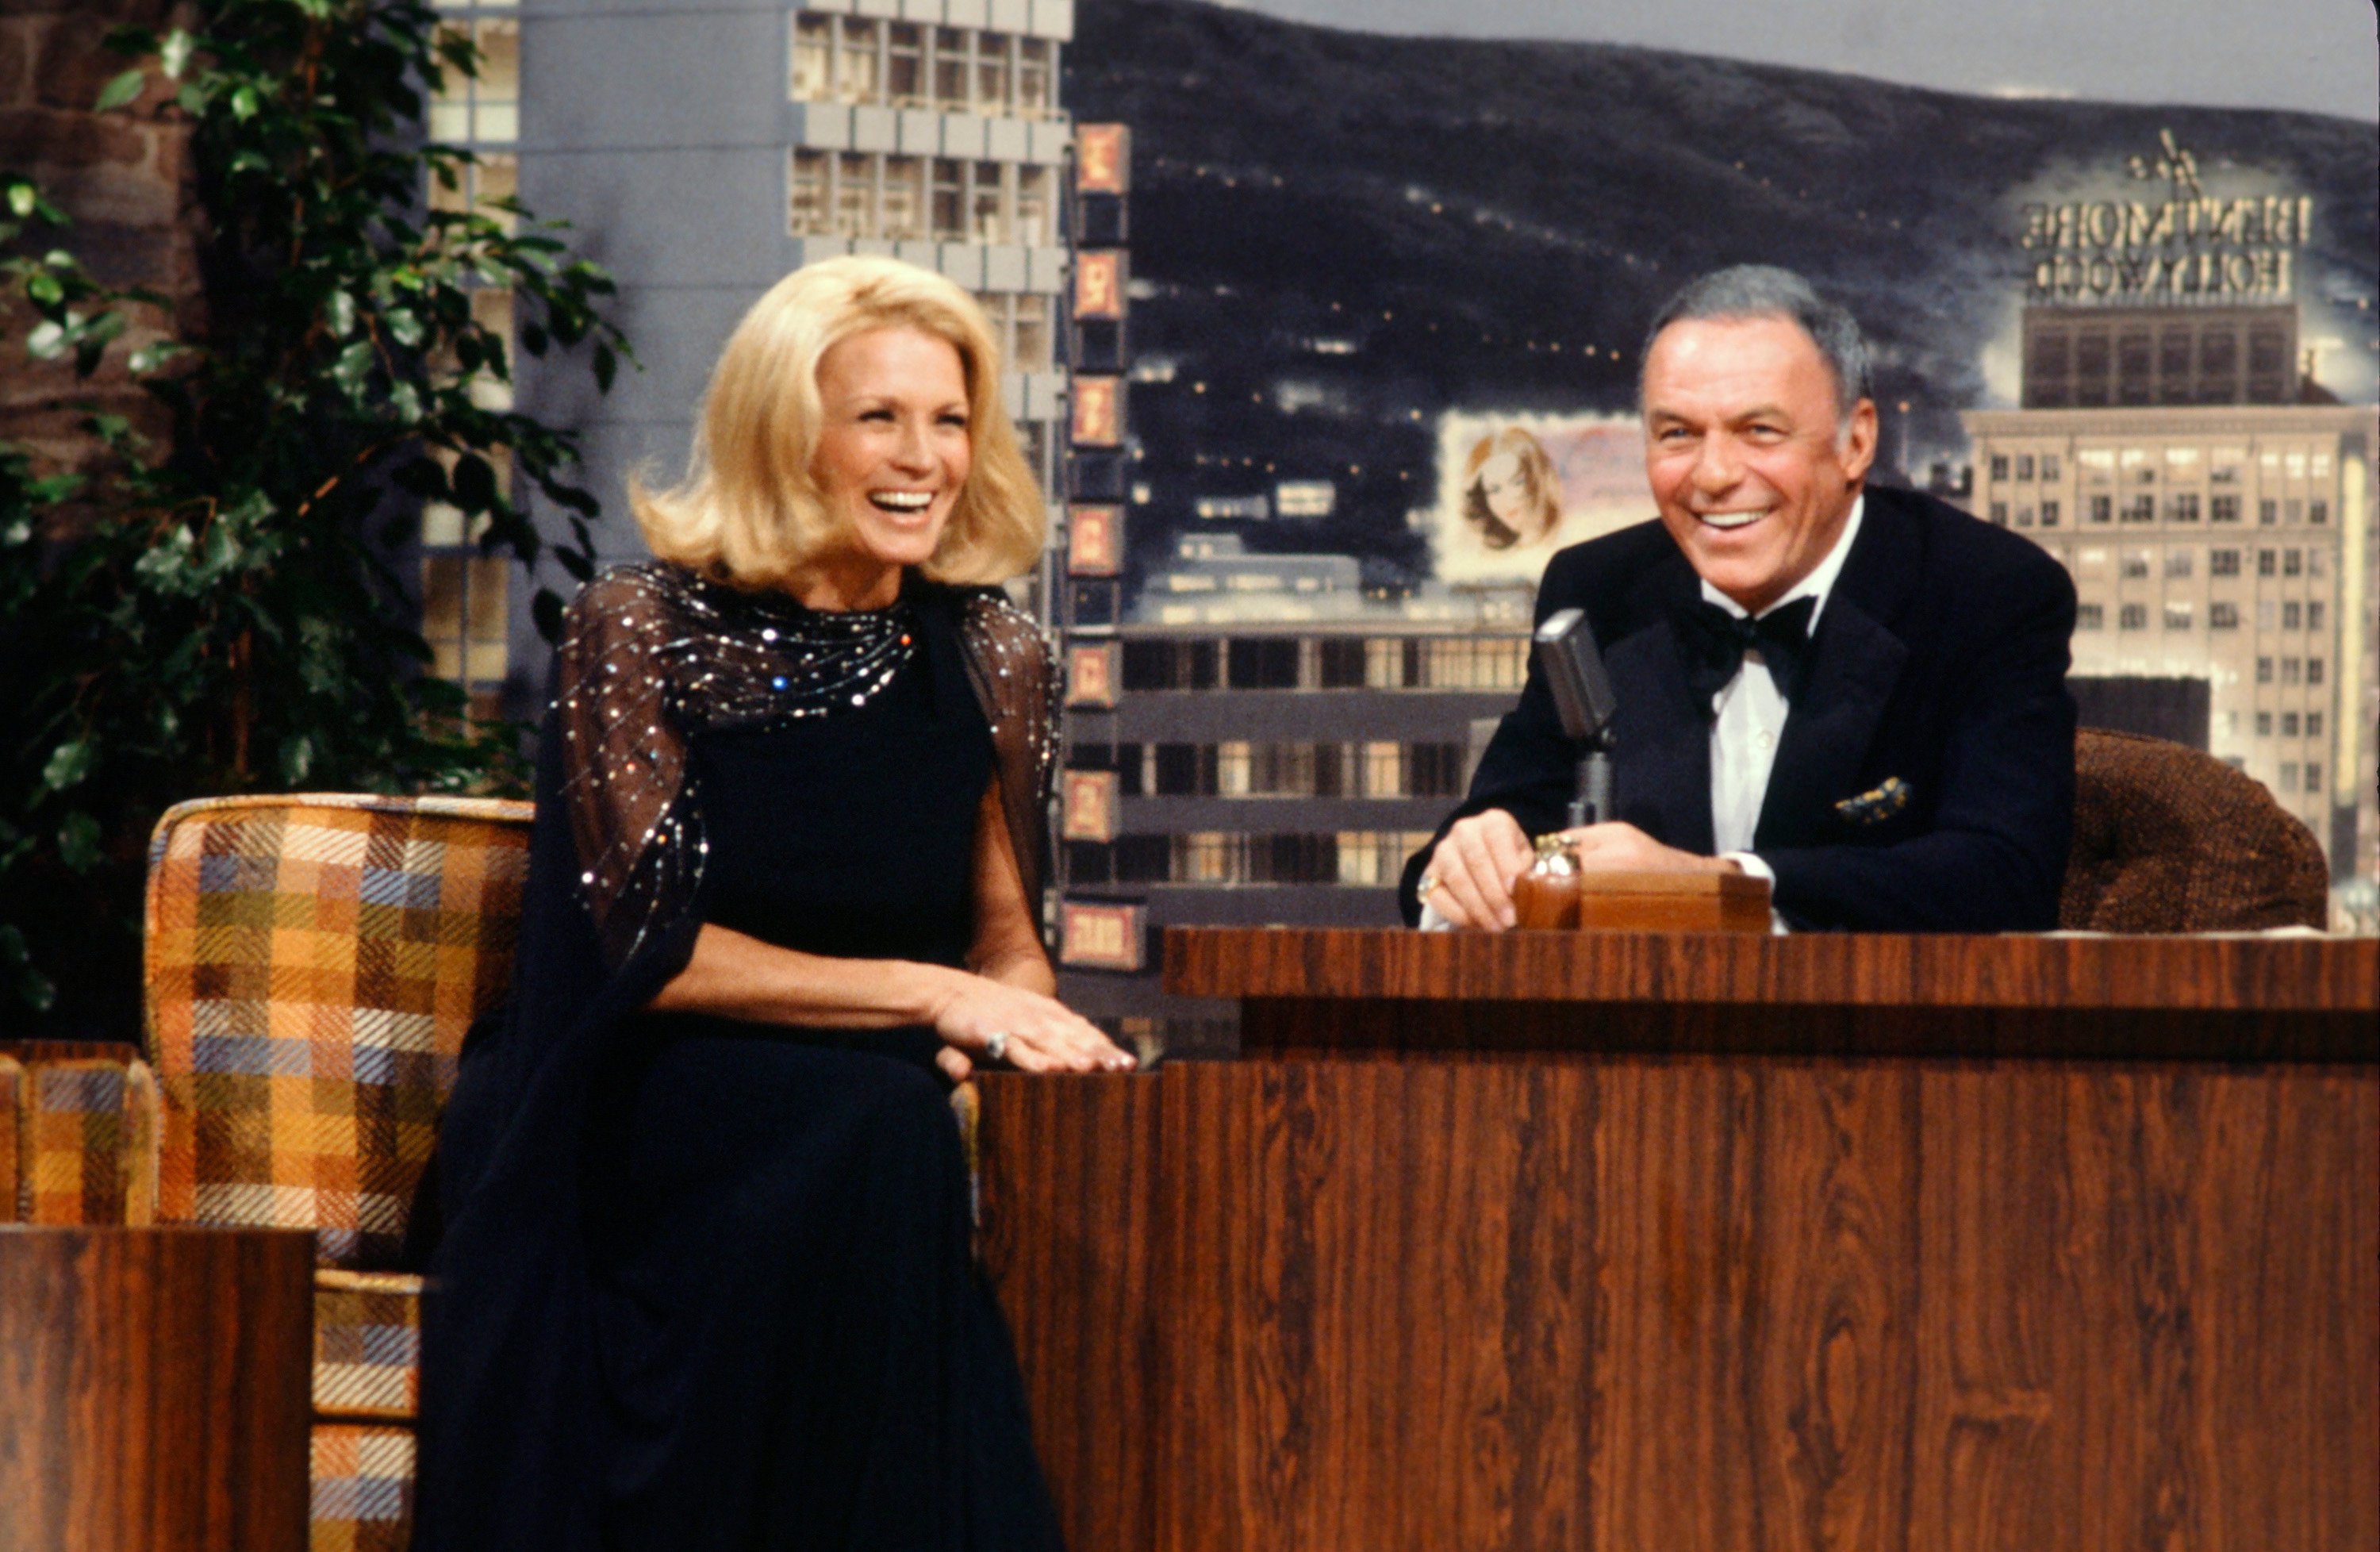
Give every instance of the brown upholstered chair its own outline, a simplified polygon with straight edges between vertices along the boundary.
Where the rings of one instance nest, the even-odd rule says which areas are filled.
[[[2078,735],[2075,829],[2058,913],[2061,928],[2146,933],[2264,929],[2287,926],[2325,927],[2327,920],[2327,873],[2320,845],[2303,823],[2281,809],[2261,783],[2210,756],[2168,741],[2105,730],[2082,729]]]

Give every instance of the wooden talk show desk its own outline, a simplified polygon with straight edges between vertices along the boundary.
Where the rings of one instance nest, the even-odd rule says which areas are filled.
[[[1165,942],[1169,990],[1242,999],[1244,1058],[1119,1078],[983,1080],[984,1257],[1015,1332],[1040,1446],[1075,1552],[1851,1549],[2380,1548],[2380,942],[2372,940],[1761,937],[1173,929]]]

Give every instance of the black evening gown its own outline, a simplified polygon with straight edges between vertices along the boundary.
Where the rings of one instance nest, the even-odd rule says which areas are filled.
[[[515,1012],[469,1049],[440,1146],[447,1227],[426,1335],[419,1549],[479,1548],[1040,1552],[1059,1546],[1006,1331],[971,1256],[969,1183],[931,1030],[796,1031],[632,1012],[685,963],[698,919],[815,953],[962,964],[974,930],[970,860],[995,752],[946,595],[911,588],[916,646],[860,706],[704,732],[685,741],[685,783],[699,795],[704,867],[693,908],[616,965],[607,962],[578,901],[583,850],[552,818],[566,774],[548,735]],[[537,1037],[538,1019],[569,1025],[566,1038]]]

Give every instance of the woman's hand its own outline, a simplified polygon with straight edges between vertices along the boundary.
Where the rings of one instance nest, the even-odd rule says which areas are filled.
[[[978,1060],[986,1056],[995,1037],[1002,1037],[999,1061],[1026,1073],[1128,1072],[1135,1061],[1090,1024],[1053,998],[980,975],[952,970],[941,994],[929,1007],[930,1024],[946,1044],[937,1059],[939,1067],[955,1082],[966,1079]]]

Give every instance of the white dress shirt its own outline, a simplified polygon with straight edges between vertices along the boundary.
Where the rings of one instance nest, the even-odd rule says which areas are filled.
[[[1736,862],[1747,874],[1774,881],[1773,869],[1750,850],[1789,709],[1757,651],[1749,650],[1735,676],[1714,696],[1709,757],[1714,848],[1718,855]],[[1864,515],[1864,495],[1856,498],[1836,543],[1805,577],[1760,613],[1764,615],[1804,597],[1815,600],[1808,626],[1814,639],[1829,594],[1859,531]],[[1701,583],[1702,598],[1741,619],[1750,612],[1706,580]],[[1425,899],[1419,925],[1426,931],[1451,925]],[[1772,910],[1772,927],[1780,933],[1786,930],[1781,916]]]

